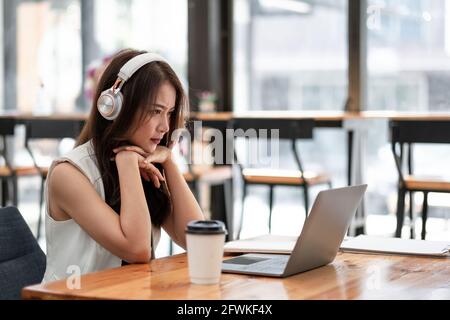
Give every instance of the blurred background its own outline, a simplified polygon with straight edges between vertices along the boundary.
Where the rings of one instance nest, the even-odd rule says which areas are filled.
[[[181,79],[190,97],[192,110],[201,111],[200,92],[210,92],[214,98],[213,111],[387,111],[431,113],[450,113],[450,0],[165,0],[1,0],[0,31],[3,41],[0,72],[3,76],[3,84],[0,88],[0,113],[30,113],[35,115],[89,113],[96,78],[110,56],[119,50],[128,47],[160,53],[168,59]],[[391,151],[387,120],[370,120],[364,152],[365,164],[363,175],[369,187],[366,199],[366,234],[390,236],[395,232],[398,176]],[[328,128],[314,131],[314,140],[299,142],[306,168],[326,170],[332,177],[333,186],[338,187],[347,185],[347,132],[338,128]],[[275,191],[272,234],[298,235],[304,222],[304,209],[300,191],[282,186]],[[242,238],[267,233],[267,189],[261,186],[252,186],[246,199]],[[450,145],[425,145],[414,148],[415,172],[434,175],[450,175]],[[427,240],[449,240],[450,194],[430,194]],[[19,207],[34,231],[39,208],[40,177],[19,178]],[[64,141],[56,146],[49,143],[38,144],[38,161],[49,163],[56,153],[71,149],[74,141]],[[13,161],[18,165],[28,165],[32,161],[23,147],[25,128],[18,126],[15,132]],[[241,209],[240,183],[235,181],[234,213],[237,217]],[[157,252],[160,257],[170,253],[163,242]],[[420,212],[422,202],[421,193],[416,195],[414,204]],[[295,164],[292,159],[286,159],[286,166]],[[320,190],[313,189],[312,198]],[[419,218],[415,223],[420,230]]]

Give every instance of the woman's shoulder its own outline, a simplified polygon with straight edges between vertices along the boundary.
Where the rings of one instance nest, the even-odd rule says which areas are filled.
[[[83,179],[87,178],[80,169],[69,162],[60,162],[55,165],[52,170],[51,174],[48,178],[49,185],[53,185],[57,188],[65,186],[66,187],[75,184],[66,182],[70,181],[78,181],[83,176],[82,180]]]
[[[80,160],[86,158],[95,158],[95,156],[92,139],[90,140],[85,143],[77,146],[66,154],[60,159]]]
[[[62,175],[69,173],[74,173],[74,170],[78,171],[89,179],[92,183],[98,179],[99,175],[95,154],[91,139],[89,141],[83,144],[76,147],[65,155],[53,161],[52,165],[49,171],[51,171],[53,176],[57,167],[56,173]]]
[[[68,183],[68,181],[74,181],[80,179],[80,177],[87,178],[88,182],[90,180],[80,165],[72,161],[61,159],[54,162],[51,167],[47,178],[48,182],[52,181],[52,184],[58,186],[56,187],[62,186],[73,185],[72,183]]]
[[[97,163],[95,153],[91,139],[89,141],[83,144],[77,146],[66,154],[54,160],[52,168],[61,163],[68,162],[83,172],[87,170],[87,171],[91,171],[93,167],[97,168]]]
[[[91,183],[86,175],[76,167],[69,162],[61,162],[53,168],[51,174],[47,179],[47,186],[48,198],[47,202],[48,206],[47,208],[49,216],[56,221],[66,221],[73,218],[67,209],[69,204],[77,203],[86,197],[89,193],[93,194],[96,190],[91,188]],[[72,204],[70,207],[74,207]]]

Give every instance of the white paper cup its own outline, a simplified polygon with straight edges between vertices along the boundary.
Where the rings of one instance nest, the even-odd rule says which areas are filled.
[[[220,282],[221,268],[223,256],[226,229],[223,223],[219,221],[193,221],[186,227],[186,235],[188,262],[189,272],[191,283],[196,284],[216,284]]]

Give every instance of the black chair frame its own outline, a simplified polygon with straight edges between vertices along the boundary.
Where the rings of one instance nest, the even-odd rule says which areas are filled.
[[[271,130],[278,130],[278,138],[281,140],[290,140],[291,149],[298,169],[303,177],[304,171],[304,167],[300,156],[300,152],[297,141],[301,139],[307,140],[313,138],[313,131],[315,123],[313,119],[299,119],[295,120],[287,119],[263,119],[237,118],[229,122],[229,126],[235,130],[242,129],[244,132],[250,129],[256,129],[258,139],[260,129]],[[245,168],[239,160],[235,149],[233,146],[234,158],[239,167],[243,183],[242,204],[240,222],[238,230],[238,238],[240,238],[242,227],[244,208],[244,202],[248,189],[248,185],[267,185],[269,188],[269,222],[268,220],[269,233],[271,232],[272,222],[272,213],[274,198],[274,188],[277,186],[293,186],[292,184],[276,183],[269,183],[249,182],[244,179],[243,172]],[[308,215],[309,207],[309,185],[307,179],[303,179],[303,183],[297,185],[303,189],[303,196],[306,216]],[[327,184],[329,188],[333,187],[330,181]],[[249,138],[244,136],[245,140]],[[267,136],[268,139],[272,137]]]
[[[409,210],[409,215],[413,225],[414,192],[423,192],[424,198],[422,209],[422,223],[421,238],[424,240],[426,236],[426,224],[428,216],[428,195],[430,192],[443,193],[449,192],[438,189],[433,190],[429,188],[425,189],[416,188],[412,189],[408,188],[405,182],[405,168],[404,163],[406,160],[407,166],[407,175],[413,175],[413,144],[450,144],[450,121],[446,121],[394,120],[390,120],[391,142],[391,146],[395,161],[396,168],[399,176],[398,189],[397,209],[396,213],[397,221],[395,236],[400,238],[404,221],[405,209],[405,197],[408,192],[410,201]],[[414,239],[415,235],[414,226],[411,225],[410,237]]]

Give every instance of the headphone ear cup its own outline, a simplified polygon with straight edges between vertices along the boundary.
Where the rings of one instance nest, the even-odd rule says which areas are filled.
[[[111,115],[112,119],[113,120],[117,119],[121,111],[123,104],[123,96],[121,92],[119,91],[114,95],[115,101],[115,107],[113,111],[113,114]]]
[[[101,94],[97,102],[97,108],[99,112],[105,119],[110,120],[115,120],[120,113],[123,102],[123,95],[119,92],[114,93],[114,89],[107,89]]]

